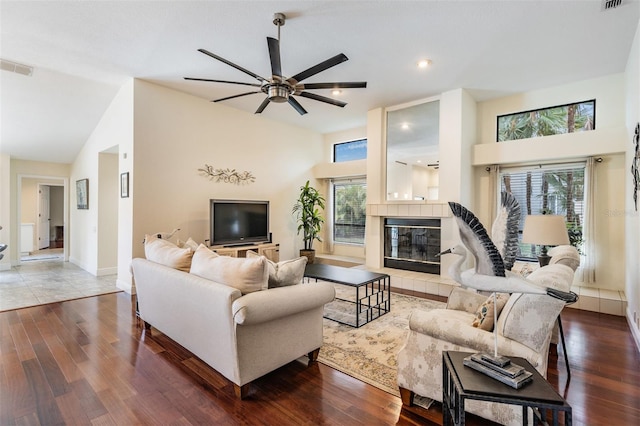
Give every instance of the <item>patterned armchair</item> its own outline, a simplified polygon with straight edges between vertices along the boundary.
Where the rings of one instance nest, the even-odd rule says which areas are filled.
[[[403,404],[412,405],[415,393],[442,402],[442,351],[488,352],[492,354],[494,347],[494,335],[492,331],[485,331],[472,325],[482,304],[487,301],[487,296],[457,287],[450,295],[446,309],[439,309],[426,312],[417,310],[412,313],[409,322],[410,331],[405,345],[398,354],[398,382]],[[500,355],[521,357],[527,359],[542,376],[546,377],[550,341],[556,320],[565,305],[563,301],[544,295],[513,293],[508,299],[497,320],[498,351]],[[533,271],[526,279],[568,293],[573,282],[574,268],[556,260],[551,264]],[[467,411],[502,424],[522,424],[522,407],[478,401],[468,401],[465,405]]]

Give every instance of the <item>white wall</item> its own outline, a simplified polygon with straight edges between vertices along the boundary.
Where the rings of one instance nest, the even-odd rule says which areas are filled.
[[[310,170],[323,156],[323,147],[321,135],[305,129],[268,120],[261,116],[244,112],[143,81],[135,80],[135,144],[133,173],[131,177],[133,204],[133,257],[144,256],[142,242],[145,234],[180,228],[179,238],[185,240],[190,236],[199,243],[209,238],[209,199],[242,199],[270,201],[270,226],[274,242],[279,243],[281,260],[297,256],[303,239],[295,234],[297,227],[291,211],[301,186],[308,180],[317,185]],[[207,164],[217,168],[251,172],[256,182],[245,185],[214,182],[197,171]],[[292,112],[283,108],[282,114]]]
[[[95,275],[112,273],[117,266],[118,272],[117,286],[126,290],[130,289],[131,281],[129,270],[132,236],[126,232],[131,229],[125,225],[131,222],[131,214],[127,207],[128,201],[119,201],[118,232],[119,247],[117,264],[106,264],[98,261],[99,251],[99,221],[101,209],[99,191],[102,186],[100,180],[100,153],[117,145],[120,152],[129,153],[133,152],[133,81],[131,80],[121,88],[71,166],[70,217],[71,227],[70,250],[70,261]],[[89,181],[89,210],[78,210],[76,206],[76,194],[75,181],[87,178]],[[122,161],[121,167],[126,167],[127,161]],[[103,243],[112,244],[108,239]],[[110,206],[103,206],[108,211]]]
[[[120,179],[117,153],[99,153],[99,183],[98,200],[99,204],[98,217],[98,256],[97,275],[104,275],[117,273],[118,249],[118,233],[113,231],[118,228],[118,207],[120,192]]]
[[[632,184],[629,171],[634,153],[632,143],[627,142],[624,181],[625,212],[624,216],[626,229],[626,238],[624,248],[626,260],[625,277],[626,275],[625,291],[628,302],[627,318],[639,349],[640,349],[640,224],[640,213],[635,210],[632,197]],[[627,131],[627,141],[632,141],[635,125],[640,122],[640,20],[636,33],[628,61],[625,74],[626,114],[625,120]]]
[[[625,144],[625,81],[623,73],[610,76],[524,93],[483,102],[478,104],[478,124],[479,144],[475,145],[473,163],[476,167],[473,187],[477,196],[473,206],[474,212],[486,225],[491,223],[489,202],[482,194],[489,194],[489,177],[484,170],[486,164],[514,164],[526,162],[542,162],[565,161],[599,155],[605,160],[596,166],[597,189],[594,195],[597,208],[596,217],[596,283],[588,285],[611,290],[625,290],[624,279],[625,262],[621,250],[625,243],[625,223],[617,212],[625,211],[624,197],[619,189],[624,185],[627,173],[621,153]],[[596,98],[596,130],[593,131],[496,143],[496,121],[498,115],[575,102]],[[577,273],[576,285],[584,285],[579,281]]]
[[[0,226],[3,226],[0,230],[0,243],[5,244],[9,244],[12,230],[10,207],[11,203],[11,188],[10,157],[6,154],[0,154]],[[0,271],[10,269],[11,265],[11,246],[2,253],[4,258],[0,260]]]

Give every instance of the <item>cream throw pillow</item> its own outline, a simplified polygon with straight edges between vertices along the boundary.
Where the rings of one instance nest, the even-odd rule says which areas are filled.
[[[265,258],[269,267],[269,271],[268,288],[273,288],[282,287],[300,284],[303,278],[305,269],[308,259],[307,257],[301,257],[294,259],[282,261],[277,263]],[[264,257],[253,251],[249,250],[247,253],[247,258]]]
[[[263,257],[253,258],[237,258],[226,256],[220,256],[201,244],[198,248],[193,256],[190,273],[240,290],[243,295],[249,293],[262,290],[267,287],[269,273],[267,263]]]
[[[191,265],[192,257],[194,253],[191,248],[180,248],[173,243],[167,240],[159,238],[155,235],[145,235],[145,257],[149,260],[169,267],[187,272],[189,272]]]
[[[476,312],[476,317],[472,324],[475,327],[488,331],[493,331],[494,325],[494,299],[492,294],[480,305]],[[496,293],[497,314],[498,318],[500,314],[510,296],[509,294],[505,293]]]
[[[190,237],[184,242],[178,239],[177,242],[177,246],[183,248],[191,248],[194,253],[200,245]]]

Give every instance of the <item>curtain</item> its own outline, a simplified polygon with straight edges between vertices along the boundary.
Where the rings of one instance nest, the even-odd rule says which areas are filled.
[[[499,191],[500,193],[500,184],[499,182],[500,168],[498,165],[494,165],[486,168],[489,174],[489,188],[490,218],[490,222],[494,221],[497,214],[497,209],[500,202]]]
[[[324,242],[323,246],[325,254],[332,254],[334,251],[334,242],[333,238],[334,232],[334,212],[333,214],[334,206],[334,194],[333,181],[330,179],[324,179],[325,201],[324,217],[325,219],[324,226]]]
[[[582,282],[586,284],[595,282],[596,278],[596,273],[595,269],[596,261],[596,246],[594,240],[595,236],[596,218],[596,208],[594,195],[596,190],[596,162],[593,157],[589,157],[586,163],[585,170],[585,216],[583,230],[583,243],[581,259]]]

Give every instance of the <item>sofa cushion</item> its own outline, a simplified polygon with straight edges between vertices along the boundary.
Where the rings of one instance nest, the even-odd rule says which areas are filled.
[[[496,303],[494,306],[494,298],[492,293],[478,308],[475,313],[475,317],[472,324],[475,327],[488,331],[492,331],[494,327],[494,310],[496,310],[496,316],[499,316],[505,305],[510,295],[506,293],[496,293]],[[495,309],[497,304],[497,310]]]
[[[221,256],[213,252],[205,246],[201,244],[193,255],[190,272],[193,274],[240,290],[243,295],[267,288],[268,280],[268,268],[266,259],[262,257],[252,258],[237,258],[226,256]]]
[[[190,270],[192,257],[194,252],[191,248],[181,248],[167,240],[159,238],[155,235],[145,235],[144,245],[145,249],[145,257],[149,260],[169,267],[187,272]]]
[[[268,288],[274,288],[300,284],[303,278],[306,264],[307,264],[308,258],[303,256],[298,258],[277,262],[277,263],[270,260],[265,257],[269,269]],[[247,257],[264,257],[253,251],[249,250],[247,253]]]

